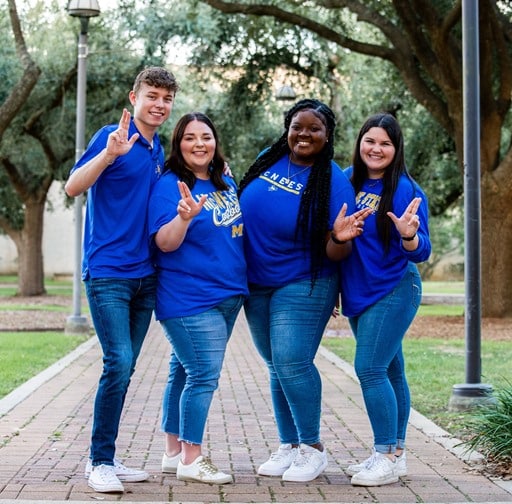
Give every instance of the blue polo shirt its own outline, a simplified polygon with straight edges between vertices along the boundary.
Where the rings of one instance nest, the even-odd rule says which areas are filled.
[[[157,135],[153,137],[153,147],[141,134],[130,151],[126,154],[117,158],[113,164],[107,167],[94,184],[88,189],[83,244],[82,278],[140,278],[154,273],[148,240],[147,219],[147,208],[151,189],[159,177],[164,163],[164,153]],[[96,156],[106,147],[108,135],[117,129],[118,125],[108,125],[99,130],[91,140],[86,150],[71,171],[79,170],[85,163]],[[129,137],[138,132],[132,118],[129,129]]]

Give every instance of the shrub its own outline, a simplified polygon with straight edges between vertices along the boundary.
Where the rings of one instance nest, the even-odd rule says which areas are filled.
[[[467,451],[478,451],[490,462],[500,466],[503,471],[508,473],[512,472],[512,386],[508,385],[507,387],[501,389],[496,392],[496,402],[480,406],[469,416],[466,427],[467,428],[468,438],[461,443],[467,448]]]

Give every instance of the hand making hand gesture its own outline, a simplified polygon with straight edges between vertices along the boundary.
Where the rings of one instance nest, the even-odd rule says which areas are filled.
[[[118,128],[116,130],[109,134],[106,147],[106,152],[109,157],[115,158],[129,152],[139,137],[139,133],[133,134],[131,138],[128,138],[131,114],[127,109],[123,109],[122,117],[121,117]]]
[[[182,219],[186,221],[190,220],[196,216],[202,209],[207,197],[206,195],[201,196],[200,200],[196,201],[193,197],[186,183],[182,181],[178,181],[178,186],[181,198],[178,204],[177,208],[178,214]]]
[[[365,219],[372,213],[372,209],[366,208],[358,211],[346,217],[347,205],[345,202],[334,222],[332,233],[338,241],[348,241],[358,236],[363,233],[364,223]]]
[[[398,218],[393,212],[387,212],[387,214],[392,220],[398,232],[402,238],[409,239],[415,236],[420,225],[419,216],[418,218],[417,212],[422,200],[420,197],[415,197],[407,207],[401,217]]]

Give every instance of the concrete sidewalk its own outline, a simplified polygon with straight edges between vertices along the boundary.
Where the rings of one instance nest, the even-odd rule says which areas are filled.
[[[83,474],[88,452],[93,400],[101,367],[101,353],[94,339],[85,344],[73,356],[53,367],[55,373],[45,373],[0,402],[0,503],[91,501],[214,503],[287,502],[399,503],[512,502],[512,489],[506,482],[489,480],[457,455],[457,441],[416,412],[412,414],[408,437],[408,475],[395,484],[368,488],[351,486],[344,469],[349,464],[368,457],[373,442],[359,387],[350,366],[323,349],[318,353],[317,364],[323,378],[322,437],[329,455],[329,467],[319,478],[307,484],[282,482],[280,478],[259,477],[256,473],[257,466],[278,446],[268,387],[268,374],[254,348],[242,313],[238,321],[227,353],[220,385],[211,408],[204,445],[206,453],[220,469],[233,472],[235,484],[220,486],[181,482],[159,472],[164,438],[159,428],[161,398],[167,375],[169,346],[157,322],[152,325],[127,397],[118,443],[118,457],[130,466],[144,468],[151,474],[150,481],[126,485],[124,494],[99,494],[89,488]]]

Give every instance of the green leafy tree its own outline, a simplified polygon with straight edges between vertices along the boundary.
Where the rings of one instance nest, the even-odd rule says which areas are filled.
[[[432,0],[393,1],[319,0],[298,3],[292,0],[272,2],[200,0],[205,3],[227,14],[242,14],[254,19],[258,17],[277,20],[285,26],[298,26],[342,48],[386,61],[394,67],[413,98],[428,111],[451,139],[457,155],[459,170],[463,169],[463,83],[461,25],[462,1]],[[511,196],[512,149],[510,143],[510,116],[512,85],[512,30],[510,4],[491,0],[479,0],[481,127],[482,260],[482,309],[484,316],[504,317],[512,315],[512,262],[509,251],[512,246],[512,208],[508,203]],[[352,23],[340,22],[342,14],[352,17]],[[460,197],[460,186],[452,196],[452,201]],[[357,26],[365,26],[367,30],[358,31]],[[374,35],[367,37],[369,31]]]
[[[38,81],[41,71],[31,56],[27,48],[14,0],[9,0],[8,5],[10,23],[12,27],[13,40],[10,45],[3,45],[3,50],[18,58],[19,65],[12,65],[7,58],[2,58],[1,68],[3,81],[7,80],[8,88],[1,91],[2,103],[0,110],[0,142],[4,138],[7,130],[16,119],[19,112],[32,92]],[[15,242],[19,250],[23,250],[20,256],[20,266],[24,265],[30,261],[28,256],[31,252],[28,248],[31,244],[32,236],[35,230],[30,227],[37,226],[37,212],[31,212],[39,203],[37,195],[33,198],[29,197],[24,190],[24,182],[23,178],[10,158],[1,150],[0,155],[0,165],[3,169],[2,178],[0,175],[0,196],[5,203],[0,206],[0,225]],[[21,228],[19,206],[14,202],[17,196],[26,207],[28,217],[26,232]],[[42,259],[39,264],[35,266],[32,276],[36,283],[42,272]],[[6,33],[6,17],[2,15],[2,34]],[[5,177],[9,178],[13,185],[5,184]]]
[[[14,241],[18,255],[18,294],[27,296],[44,294],[44,270],[42,250],[43,220],[48,191],[53,181],[65,179],[74,161],[75,147],[76,87],[76,59],[78,22],[73,22],[57,2],[37,2],[24,9],[21,21],[14,0],[8,0],[9,22],[5,16],[1,16],[2,29],[0,33],[2,56],[0,60],[0,94],[2,101],[0,112],[0,228]],[[100,126],[108,122],[117,122],[123,106],[129,106],[127,95],[135,74],[142,66],[140,54],[126,52],[125,40],[117,36],[113,42],[111,29],[98,24],[95,35],[97,43],[91,45],[88,73],[88,104],[87,139]],[[41,31],[41,19],[45,19],[50,26]]]
[[[185,93],[194,100],[188,106],[207,112],[215,121],[221,133],[222,143],[236,176],[240,177],[261,150],[272,142],[282,131],[282,112],[292,103],[280,103],[275,99],[276,83],[292,84],[299,97],[314,96],[326,101],[336,113],[339,122],[336,134],[336,159],[342,167],[349,164],[358,129],[366,116],[378,110],[387,110],[399,115],[407,140],[407,159],[414,175],[432,196],[430,203],[432,214],[431,230],[435,251],[423,272],[426,277],[446,253],[461,245],[448,237],[462,233],[461,221],[453,218],[456,212],[446,210],[459,203],[461,184],[453,142],[427,111],[411,96],[395,67],[386,61],[348,51],[296,25],[285,25],[274,18],[245,16],[240,14],[227,16],[201,3],[181,3],[178,15],[173,8],[154,1],[147,12],[135,14],[134,10],[123,11],[124,29],[136,31],[148,39],[145,46],[168,56],[179,50],[186,54],[187,73],[184,79]],[[337,22],[350,26],[352,19],[344,13]],[[368,37],[373,34],[367,27],[363,27],[367,32]],[[178,107],[184,97],[180,96],[177,102]],[[146,24],[152,26],[151,32],[145,28]],[[139,21],[144,19],[144,26],[138,26]]]
[[[278,20],[240,15],[227,16],[203,3],[154,0],[148,4],[127,0],[120,0],[117,8],[104,11],[90,23],[87,96],[87,139],[103,124],[117,121],[123,106],[129,106],[127,92],[137,71],[150,64],[162,65],[178,56],[183,65],[173,67],[181,86],[171,119],[161,130],[162,141],[167,144],[174,123],[182,113],[197,109],[208,113],[219,127],[223,146],[235,174],[240,177],[262,148],[270,144],[282,130],[282,113],[290,104],[277,101],[274,96],[276,82],[292,84],[301,96],[314,95],[329,103],[339,118],[337,145],[338,162],[343,166],[349,163],[356,134],[363,117],[377,109],[399,111],[407,137],[417,141],[408,142],[408,159],[416,177],[424,184],[435,183],[434,215],[442,215],[446,204],[457,192],[448,181],[458,181],[460,195],[460,177],[453,162],[453,144],[406,88],[394,66],[386,61],[359,55],[295,25],[284,25]],[[16,115],[0,145],[0,153],[22,177],[23,184],[17,188],[5,169],[0,171],[0,214],[5,218],[1,227],[10,233],[9,227],[34,239],[28,248],[33,251],[27,265],[20,269],[20,278],[36,279],[36,289],[18,289],[27,294],[40,292],[43,284],[41,247],[43,203],[33,210],[38,218],[33,231],[28,232],[28,208],[20,194],[45,201],[48,182],[65,179],[73,162],[75,121],[76,39],[79,24],[68,16],[57,3],[38,2],[23,11],[23,23],[32,56],[41,69],[37,84]],[[0,35],[6,39],[2,47],[0,96],[7,96],[22,65],[8,34],[12,30],[6,18],[1,18],[5,28]],[[53,23],[46,31],[37,28],[42,17]],[[338,23],[351,27],[351,18],[338,15]],[[28,247],[20,242],[18,252]],[[440,151],[443,163],[436,162]]]

